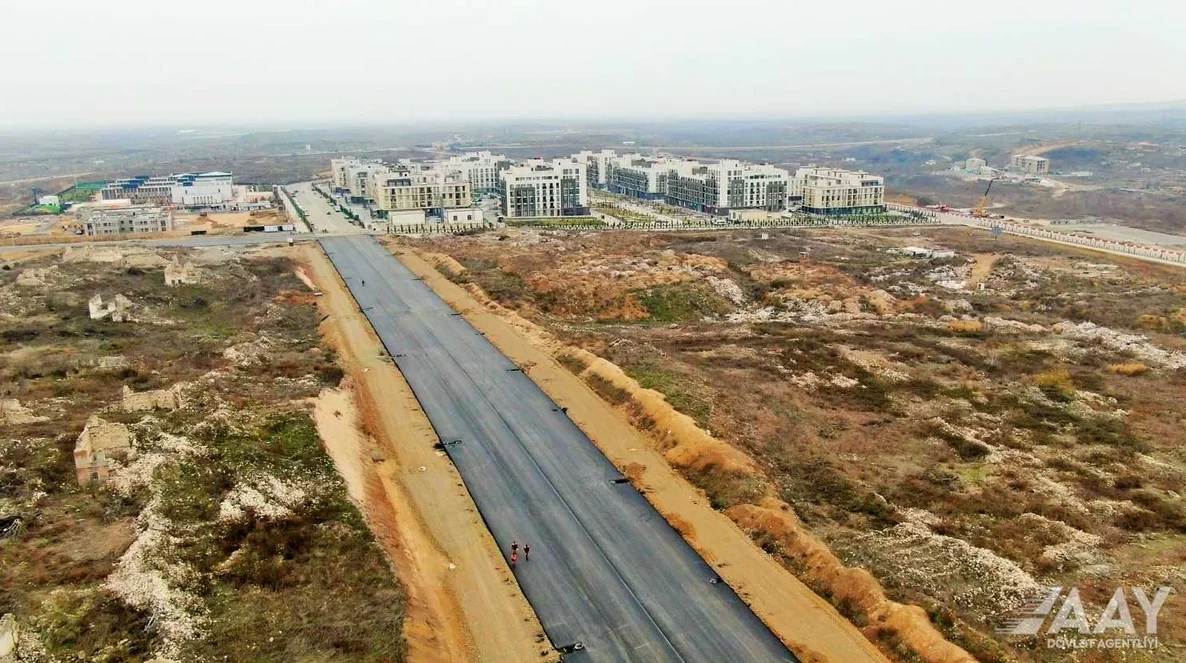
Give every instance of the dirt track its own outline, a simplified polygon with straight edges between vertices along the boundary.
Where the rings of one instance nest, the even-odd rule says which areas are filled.
[[[327,420],[327,428],[339,431],[326,444],[347,481],[363,479],[362,500],[371,528],[385,547],[409,596],[405,628],[412,662],[553,661],[557,659],[542,635],[542,627],[519,590],[452,464],[432,447],[437,438],[402,376],[382,353],[382,346],[323,254],[315,245],[296,249],[307,275],[324,294],[319,305],[328,316],[322,329],[351,379],[348,392],[322,395],[342,417],[322,412],[322,418],[350,421],[349,409],[357,403],[357,418],[370,436],[354,436]]]
[[[533,344],[526,334],[478,302],[467,291],[445,278],[431,264],[406,250],[400,250],[401,260],[518,365],[526,367],[531,377],[559,404],[568,408],[569,415],[619,468],[630,467],[637,484],[645,487],[649,501],[683,533],[688,541],[720,574],[754,610],[765,623],[805,661],[885,661],[884,657],[854,626],[751,541],[747,534],[726,516],[712,509],[705,497],[678,474],[654,448],[628,422],[577,377],[555,361],[551,354]]]

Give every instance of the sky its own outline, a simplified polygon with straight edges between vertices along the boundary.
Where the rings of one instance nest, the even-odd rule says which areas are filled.
[[[1186,2],[1175,0],[997,0],[985,3],[960,0],[720,0],[709,2],[694,0],[223,0],[5,0],[0,3],[0,127],[256,124],[286,125],[395,124],[434,120],[740,118],[815,118],[1055,108],[1186,99]]]

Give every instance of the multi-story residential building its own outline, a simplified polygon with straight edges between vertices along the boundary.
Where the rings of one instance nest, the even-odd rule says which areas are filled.
[[[513,166],[502,173],[503,214],[508,217],[552,217],[589,215],[586,165],[572,158],[549,160],[533,159],[519,165]]]
[[[344,173],[345,192],[348,192],[352,202],[365,202],[375,198],[376,194],[372,189],[373,175],[390,167],[379,161],[359,161],[346,166]]]
[[[809,213],[834,215],[839,214],[879,214],[885,211],[883,178],[864,172],[822,167],[799,168],[796,174],[797,186],[802,186],[802,210]]]
[[[604,185],[609,191],[642,199],[653,200],[662,199],[665,194],[670,162],[667,158],[650,159],[638,154],[629,154],[609,159],[606,163],[607,174]]]
[[[725,215],[732,209],[760,209],[768,211],[786,211],[791,187],[789,171],[769,165],[752,164],[729,159],[710,164],[681,160],[669,164],[664,198],[667,203],[712,214]]]
[[[172,217],[167,211],[155,206],[137,206],[131,207],[108,209],[95,209],[84,222],[84,233],[88,236],[112,235],[130,233],[142,233],[165,232],[173,229]]]
[[[500,173],[512,165],[513,161],[504,155],[495,155],[488,151],[468,152],[463,155],[452,156],[440,163],[443,168],[460,172],[468,179],[475,194],[497,193],[500,189]]]
[[[171,201],[173,205],[184,207],[217,207],[226,205],[235,201],[232,174],[227,172],[211,172],[199,174],[185,174],[174,176],[175,182],[171,189]]]
[[[608,167],[609,161],[617,157],[615,150],[604,149],[598,152],[587,150],[571,155],[573,159],[585,165],[587,183],[589,187],[605,189],[608,185]]]
[[[1011,167],[1022,172],[1035,175],[1048,175],[1050,171],[1050,160],[1044,157],[1027,155],[1013,155],[1011,161]]]
[[[101,199],[106,200],[128,200],[134,205],[148,205],[192,207],[221,207],[234,203],[235,197],[232,173],[212,172],[197,174],[191,173],[163,176],[141,176],[119,179],[109,183],[101,190]]]
[[[370,195],[368,199],[380,216],[387,216],[387,213],[411,210],[442,211],[446,209],[471,207],[473,203],[472,187],[469,179],[461,172],[444,168],[437,164],[419,164],[405,161],[398,164],[370,170],[366,188]]]
[[[355,157],[343,157],[339,158],[331,158],[331,174],[332,186],[334,191],[349,191],[349,177],[347,174],[347,169],[352,166],[361,164],[362,160]]]

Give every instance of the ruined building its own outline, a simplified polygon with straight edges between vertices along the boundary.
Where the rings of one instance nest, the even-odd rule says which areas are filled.
[[[94,481],[105,481],[109,473],[111,460],[125,458],[131,447],[130,434],[129,430],[124,424],[108,422],[96,415],[91,417],[77,440],[73,454],[78,483],[84,484]]]

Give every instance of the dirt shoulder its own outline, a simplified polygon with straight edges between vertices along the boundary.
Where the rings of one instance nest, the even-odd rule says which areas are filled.
[[[382,346],[323,253],[314,246],[295,249],[309,277],[324,294],[319,301],[326,318],[322,328],[350,379],[350,391],[328,395],[333,405],[326,417],[339,410],[343,422],[355,417],[369,436],[354,429],[356,424],[343,425],[327,444],[348,482],[354,493],[360,494],[369,523],[389,554],[408,595],[406,634],[411,662],[555,660],[536,617],[517,586],[458,475],[448,459],[433,448],[436,436],[401,374],[383,355]]]
[[[529,336],[478,302],[466,290],[444,277],[429,263],[406,249],[397,251],[401,260],[512,360],[527,369],[532,378],[560,405],[567,408],[569,415],[612,461],[644,489],[647,497],[754,610],[757,615],[805,661],[857,662],[886,660],[860,632],[825,601],[754,544],[746,533],[725,515],[713,509],[704,495],[675,471],[658,451],[616,411],[579,378],[555,361],[551,353],[534,344]]]

